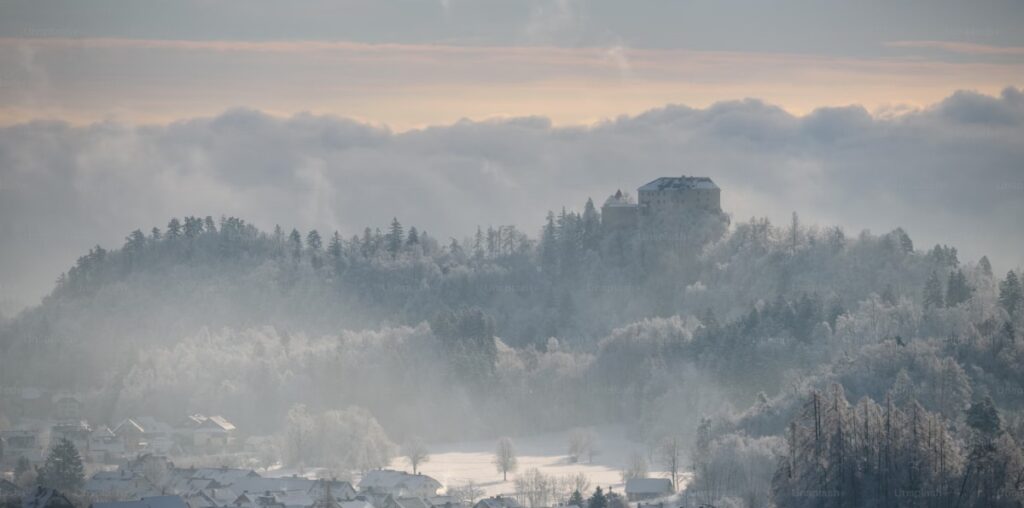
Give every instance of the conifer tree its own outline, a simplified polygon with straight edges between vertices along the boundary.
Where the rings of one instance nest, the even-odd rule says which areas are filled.
[[[582,240],[583,248],[587,250],[597,250],[600,243],[600,218],[592,199],[588,198],[584,207],[584,211],[582,217]]]
[[[990,261],[987,256],[988,255],[983,255],[979,261],[979,267],[984,275],[991,278],[993,276],[992,267]]]
[[[969,300],[973,289],[970,287],[962,270],[958,269],[950,273],[947,284],[946,299],[945,304],[950,307],[954,307]]]
[[[302,246],[302,238],[300,233],[294,228],[289,235],[289,244],[291,248],[292,258],[296,261],[301,258]]]
[[[587,508],[607,508],[607,500],[600,486],[597,486],[594,493],[590,498],[587,504]]]
[[[1007,274],[1006,278],[999,283],[999,303],[1011,317],[1015,317],[1020,310],[1022,298],[1024,298],[1022,294],[1022,285],[1014,271],[1010,270]]]
[[[575,506],[578,508],[585,508],[585,502],[579,490],[574,490],[567,502],[567,506]]]
[[[401,249],[404,242],[404,233],[402,225],[395,216],[391,222],[388,237],[388,249],[392,256],[396,256]]]
[[[182,229],[180,221],[176,218],[172,218],[169,222],[167,226],[167,235],[168,239],[176,239],[180,237]]]
[[[306,242],[307,247],[312,251],[315,252],[319,251],[322,247],[322,238],[316,229],[310,231],[307,235]]]
[[[937,275],[933,270],[925,284],[923,301],[925,308],[936,308],[943,307],[945,302],[942,284]]]
[[[80,455],[72,442],[66,439],[62,438],[46,457],[43,467],[39,471],[38,481],[40,485],[67,492],[77,491],[84,484],[84,470]]]

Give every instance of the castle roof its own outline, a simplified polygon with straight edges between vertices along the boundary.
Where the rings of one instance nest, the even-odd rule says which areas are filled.
[[[669,189],[705,189],[707,190],[718,189],[718,186],[708,177],[695,177],[682,176],[678,177],[660,177],[640,187],[637,191],[657,191]]]

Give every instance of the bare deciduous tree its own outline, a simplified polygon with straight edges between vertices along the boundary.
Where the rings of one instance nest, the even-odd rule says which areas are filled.
[[[449,488],[448,493],[457,500],[462,503],[468,505],[474,505],[478,498],[484,497],[485,491],[477,485],[474,481],[470,480],[465,484],[461,486]]]
[[[587,457],[589,462],[593,462],[593,457],[597,454],[596,441],[596,435],[592,430],[579,428],[571,431],[569,435],[569,440],[568,453],[572,462],[578,462],[582,457]]]
[[[658,451],[660,462],[665,471],[670,474],[674,491],[678,489],[678,475],[681,463],[683,449],[682,440],[677,436],[671,435],[662,439]]]
[[[503,474],[503,481],[507,481],[507,473],[516,471],[517,465],[517,457],[511,439],[507,437],[503,437],[498,440],[494,460],[494,464],[499,472]]]
[[[402,454],[409,462],[413,470],[413,474],[417,474],[419,465],[430,460],[430,455],[423,441],[417,437],[413,437],[406,442],[402,448]]]
[[[623,471],[622,475],[623,483],[631,479],[642,478],[646,478],[648,474],[648,464],[644,454],[637,451],[634,451],[630,456],[626,469]]]

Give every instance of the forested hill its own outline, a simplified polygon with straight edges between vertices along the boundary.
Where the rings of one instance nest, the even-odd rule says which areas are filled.
[[[416,324],[446,311],[474,305],[495,321],[497,335],[512,346],[543,345],[550,336],[585,348],[617,327],[649,317],[710,314],[726,320],[747,313],[757,302],[784,299],[802,302],[795,315],[807,335],[821,320],[817,314],[829,314],[827,322],[872,293],[918,301],[929,275],[971,286],[979,273],[990,274],[987,259],[976,269],[961,270],[955,248],[938,246],[927,252],[916,251],[908,235],[900,229],[880,236],[863,233],[850,239],[838,228],[801,227],[796,218],[783,228],[760,218],[737,224],[728,233],[720,221],[688,225],[673,242],[649,240],[670,235],[655,231],[603,231],[596,208],[588,200],[582,213],[548,214],[536,240],[510,226],[482,228],[462,239],[438,239],[398,221],[345,238],[336,232],[262,231],[238,218],[173,218],[163,227],[132,231],[119,249],[93,248],[62,276],[45,301],[3,325],[0,341],[5,360],[2,382],[15,386],[31,380],[34,360],[75,367],[52,370],[66,373],[30,382],[60,385],[94,381],[117,365],[130,364],[137,347],[169,344],[202,328],[272,326],[286,333],[333,334],[345,329],[376,328],[386,324]]]
[[[666,440],[692,443],[693,494],[699,502],[720,505],[728,498],[773,499],[781,506],[819,506],[815,492],[857,501],[850,506],[893,505],[898,496],[924,496],[966,506],[1011,506],[1023,500],[1024,454],[1017,443],[1024,438],[1024,340],[1024,299],[1018,274],[995,275],[987,258],[964,264],[948,245],[918,251],[904,230],[848,237],[838,228],[804,227],[797,219],[779,228],[760,218],[731,225],[719,219],[687,223],[677,230],[603,230],[597,210],[588,201],[582,213],[549,214],[535,240],[511,227],[482,228],[464,239],[439,239],[399,221],[346,238],[314,231],[261,231],[237,218],[175,218],[162,228],[131,232],[119,249],[94,248],[65,273],[41,305],[23,312],[0,327],[0,385],[74,389],[83,396],[90,421],[108,423],[139,413],[170,419],[197,412],[227,415],[251,433],[286,433],[294,415],[335,415],[341,409],[377,420],[391,438],[459,439],[520,434],[612,422],[628,425],[631,437],[653,446]]]

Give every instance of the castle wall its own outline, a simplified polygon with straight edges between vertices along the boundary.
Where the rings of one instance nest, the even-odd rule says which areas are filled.
[[[640,210],[646,215],[666,213],[683,213],[695,211],[721,212],[720,195],[720,189],[716,188],[711,189],[697,188],[670,188],[661,190],[640,190],[638,194]]]
[[[606,228],[626,228],[631,229],[636,227],[638,210],[636,205],[630,206],[620,205],[618,206],[606,206],[602,207],[602,225]]]

